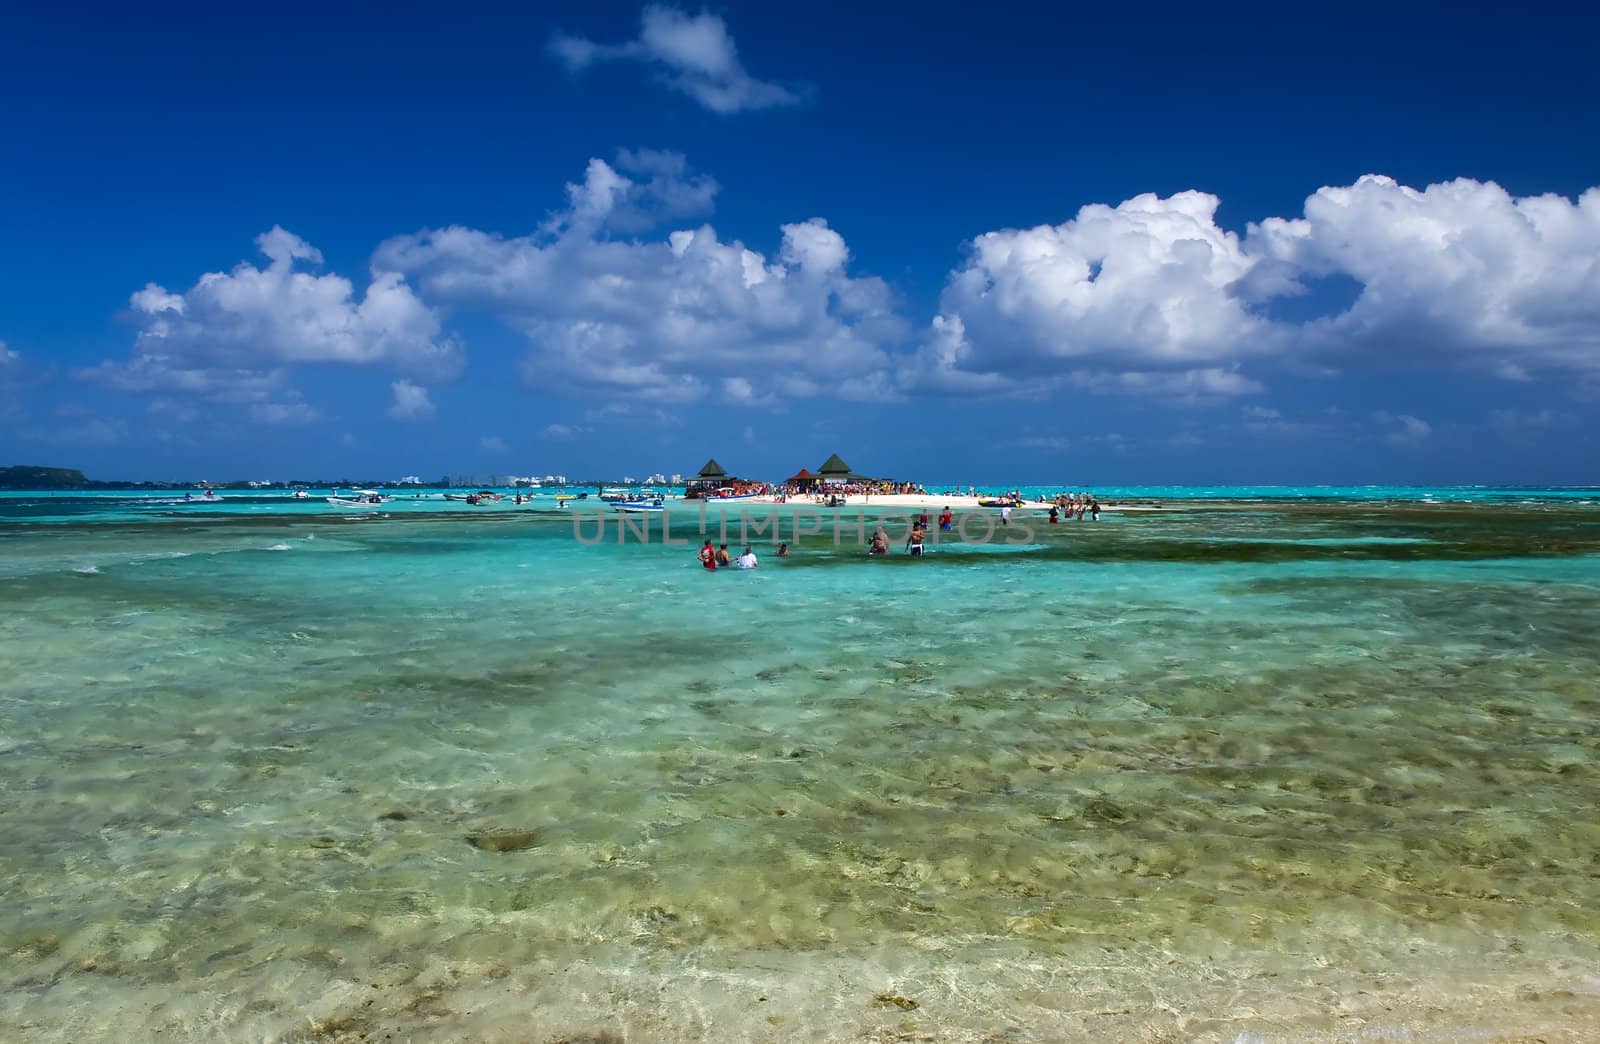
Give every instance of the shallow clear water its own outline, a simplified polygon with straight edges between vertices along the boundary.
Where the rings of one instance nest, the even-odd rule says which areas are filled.
[[[313,505],[195,511],[13,499],[0,506],[0,872],[0,1039],[95,1039],[638,1039],[1465,1039],[1512,1031],[1581,1038],[1600,1014],[1599,640],[1600,508],[1520,490],[1528,505],[1403,501],[1204,502],[1053,527],[1034,517],[1026,540],[936,546],[926,558],[871,560],[825,533],[800,538],[795,557],[708,576],[687,547],[630,539],[586,545],[597,511],[434,514],[416,507],[348,518]],[[698,514],[677,510],[673,538],[697,537]]]

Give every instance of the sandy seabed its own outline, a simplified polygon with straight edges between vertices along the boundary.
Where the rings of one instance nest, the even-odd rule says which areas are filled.
[[[15,527],[0,565],[0,651],[0,875],[0,1041],[1514,1041],[1600,1040],[1600,690],[1592,620],[1600,617],[1600,516],[1587,509],[1311,505],[1291,509],[1176,510],[1036,529],[1036,546],[942,547],[936,556],[872,561],[820,534],[758,571],[703,573],[687,549],[633,541],[581,546],[566,519],[195,520]]]
[[[1330,966],[1271,971],[1280,964],[1223,962],[1153,953],[1109,956],[1104,966],[1055,965],[1037,958],[1019,963],[980,945],[956,955],[921,952],[820,958],[815,955],[751,954],[735,965],[684,955],[642,961],[626,944],[596,943],[572,963],[552,956],[509,965],[495,960],[428,960],[419,971],[373,966],[357,978],[295,960],[266,965],[218,994],[199,984],[119,985],[107,969],[72,975],[57,983],[48,1001],[24,987],[0,1003],[0,1017],[14,1040],[311,1041],[517,1042],[794,1041],[1064,1042],[1075,1041],[1202,1042],[1582,1042],[1600,1037],[1600,979],[1576,963],[1511,971],[1501,961],[1371,972]]]

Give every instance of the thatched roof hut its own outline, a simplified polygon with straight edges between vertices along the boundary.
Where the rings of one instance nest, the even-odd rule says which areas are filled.
[[[831,455],[818,470],[818,474],[823,482],[843,483],[849,481],[852,477],[850,468],[836,453]]]
[[[695,478],[686,483],[685,498],[692,499],[698,497],[715,495],[717,491],[728,488],[740,493],[755,492],[760,484],[749,482],[728,474],[714,458],[707,461]]]

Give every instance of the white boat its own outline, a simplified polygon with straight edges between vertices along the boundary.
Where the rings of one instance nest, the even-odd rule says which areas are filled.
[[[664,510],[664,503],[659,499],[652,501],[646,501],[622,503],[612,503],[612,507],[619,512],[632,513],[656,513]]]
[[[601,500],[614,506],[627,505],[654,505],[658,507],[664,503],[664,498],[660,493],[630,491],[609,489],[602,492],[600,496]]]
[[[289,495],[291,499],[309,499],[309,494],[304,490],[295,490]]]
[[[353,498],[344,498],[332,496],[325,498],[329,504],[340,507],[361,508],[372,508],[383,505],[391,498],[381,494],[374,490],[356,490]]]
[[[710,503],[723,503],[735,501],[745,501],[754,499],[760,495],[754,492],[741,494],[735,492],[732,487],[723,487],[713,492],[702,493],[700,499]]]

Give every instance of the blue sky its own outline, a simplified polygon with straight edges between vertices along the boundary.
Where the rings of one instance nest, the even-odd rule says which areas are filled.
[[[1593,132],[1595,15],[1520,9],[1516,18],[1463,16],[1461,9],[1294,13],[1274,7],[1083,9],[1051,4],[980,13],[969,4],[669,6],[551,4],[351,9],[22,11],[0,39],[0,457],[120,478],[692,471],[710,454],[738,473],[777,477],[838,451],[858,469],[940,482],[1593,482],[1600,375],[1600,144]]]

